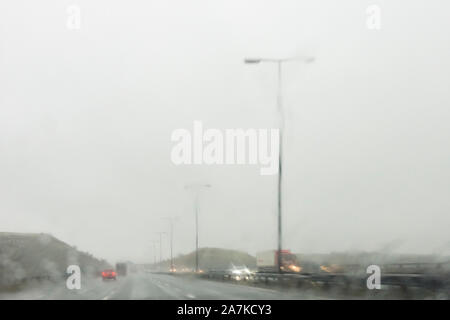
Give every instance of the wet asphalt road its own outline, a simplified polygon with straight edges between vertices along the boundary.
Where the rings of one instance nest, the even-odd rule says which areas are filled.
[[[116,280],[106,281],[96,278],[83,280],[81,290],[71,290],[67,289],[64,282],[53,284],[41,285],[16,293],[0,294],[0,299],[65,299],[102,300],[133,300],[150,299],[154,300],[163,299],[183,299],[233,300],[231,299],[243,300],[247,299],[264,300],[289,299],[323,299],[323,297],[316,296],[297,290],[288,291],[283,289],[275,290],[217,281],[206,280],[190,277],[148,273],[138,273],[129,275]]]

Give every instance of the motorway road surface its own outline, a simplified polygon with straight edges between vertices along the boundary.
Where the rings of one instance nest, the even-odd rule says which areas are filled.
[[[184,276],[176,276],[163,274],[139,273],[120,278],[115,281],[103,281],[99,278],[85,279],[80,290],[70,290],[66,288],[65,282],[37,286],[20,292],[5,294],[0,294],[0,299],[79,299],[108,300],[121,299],[125,300],[156,299],[208,299],[212,300],[249,299],[261,300],[290,299],[323,299],[323,297],[313,295],[297,290],[288,291],[283,289],[276,290],[202,279]]]

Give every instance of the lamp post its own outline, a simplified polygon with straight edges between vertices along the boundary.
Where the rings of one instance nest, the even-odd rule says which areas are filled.
[[[166,217],[165,220],[166,218],[169,222],[170,228],[170,270],[172,273],[174,269],[173,258],[173,228],[174,220],[178,218],[176,217]]]
[[[281,259],[282,245],[282,161],[283,141],[284,119],[284,115],[282,105],[282,67],[283,63],[288,62],[298,61],[306,63],[310,63],[314,61],[314,57],[291,57],[293,58],[279,59],[255,58],[245,58],[244,61],[245,64],[257,64],[266,62],[273,63],[277,64],[277,107],[280,117],[279,122],[279,157],[278,180],[278,228],[277,232],[278,238],[277,262],[278,268],[278,272],[282,274],[282,263]]]
[[[198,224],[199,202],[199,193],[201,189],[211,188],[211,184],[190,184],[192,185],[187,185],[186,184],[185,189],[192,190],[194,190],[195,194],[194,204],[195,212],[195,217],[196,239],[196,245],[195,264],[195,272],[198,273],[199,271],[199,233]]]
[[[156,268],[156,245],[157,241],[153,241],[153,248],[154,264]]]
[[[155,233],[159,234],[159,240],[160,248],[159,257],[160,255],[159,260],[159,269],[161,269],[162,265],[161,267],[162,259],[162,236],[167,233],[165,232],[157,232]]]

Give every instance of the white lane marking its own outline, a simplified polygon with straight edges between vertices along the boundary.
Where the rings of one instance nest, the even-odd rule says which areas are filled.
[[[101,300],[108,300],[117,292],[114,290],[112,291]]]
[[[278,290],[265,288],[254,286],[243,284],[222,283],[221,283],[221,285],[237,288],[246,288],[251,290],[260,291],[264,292],[277,294],[281,292]],[[213,281],[206,280],[206,281],[211,282]]]
[[[156,284],[157,287],[166,294],[170,296],[174,297],[178,299],[182,299],[182,296],[181,296],[173,291],[168,290],[165,286],[158,284]]]
[[[195,299],[196,297],[195,296],[191,294],[187,294],[186,297],[191,299]]]

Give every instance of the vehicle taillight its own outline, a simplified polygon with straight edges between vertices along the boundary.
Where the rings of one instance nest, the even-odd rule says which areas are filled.
[[[102,276],[106,276],[106,273],[104,272],[102,272]]]

